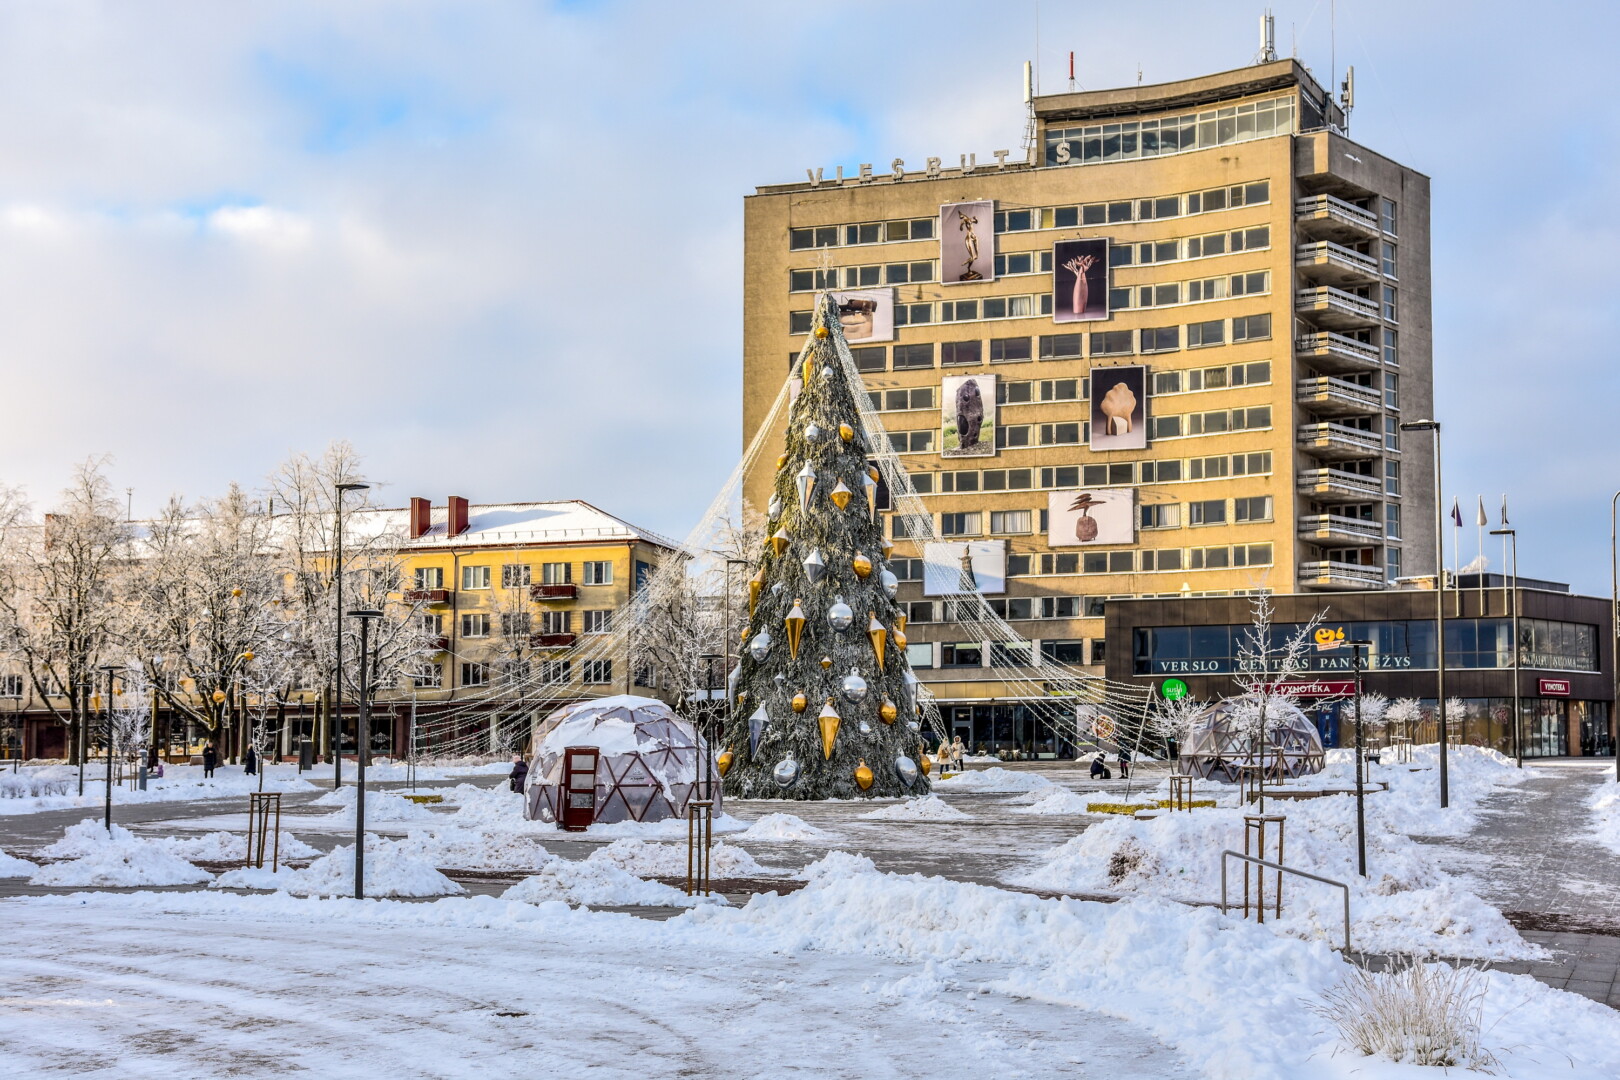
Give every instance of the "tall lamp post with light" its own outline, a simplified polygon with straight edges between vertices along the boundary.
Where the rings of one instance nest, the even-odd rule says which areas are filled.
[[[334,789],[341,787],[341,756],[343,657],[343,587],[344,571],[343,548],[343,519],[344,497],[347,492],[368,490],[370,485],[363,482],[346,482],[335,485],[335,521],[336,557],[334,571],[336,591],[336,626],[334,674],[334,714],[329,720],[329,742],[334,769]]]
[[[1440,808],[1447,808],[1449,804],[1448,745],[1445,687],[1446,656],[1444,626],[1444,611],[1445,575],[1443,557],[1441,442],[1441,424],[1430,418],[1399,424],[1400,430],[1431,432],[1435,480],[1434,519],[1435,547],[1437,680],[1436,710],[1438,733]]]
[[[1365,770],[1363,707],[1363,673],[1365,666],[1366,651],[1373,644],[1369,639],[1345,641],[1353,649],[1354,693],[1356,814],[1357,825],[1358,870],[1361,877],[1367,877],[1364,804]]]
[[[1522,769],[1523,761],[1521,738],[1522,719],[1521,714],[1520,656],[1518,618],[1519,606],[1517,564],[1516,529],[1510,528],[1501,528],[1490,531],[1492,536],[1506,536],[1511,538],[1511,613],[1510,620],[1511,632],[1513,698],[1512,711],[1512,743],[1516,764]]]
[[[383,611],[375,609],[358,609],[348,612],[349,617],[358,620],[360,625],[360,663],[358,724],[357,729],[356,812],[355,864],[354,868],[355,898],[364,899],[364,860],[366,769],[370,741],[369,719],[370,668],[369,629],[372,622],[382,617]]]
[[[103,665],[100,669],[106,673],[107,696],[104,705],[106,767],[105,776],[104,825],[107,832],[111,831],[113,771],[114,733],[113,711],[114,707],[114,674],[119,669],[114,665]]]
[[[1616,531],[1616,509],[1620,502],[1620,491],[1611,499],[1611,555],[1612,619],[1610,646],[1611,665],[1613,672],[1615,697],[1610,704],[1610,724],[1615,734],[1612,742],[1616,760],[1616,779],[1620,782],[1620,729],[1615,710],[1620,707],[1620,658],[1616,658],[1616,646],[1620,639],[1620,560],[1617,556]]]

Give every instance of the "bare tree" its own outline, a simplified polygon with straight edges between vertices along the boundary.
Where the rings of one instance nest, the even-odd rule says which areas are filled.
[[[297,678],[298,665],[290,643],[285,641],[269,641],[241,668],[242,697],[248,745],[252,747],[256,756],[260,790],[263,790],[267,759],[274,753],[277,741],[282,734],[281,725],[285,717],[285,707]]]
[[[1178,748],[1186,745],[1194,727],[1201,716],[1208,711],[1210,706],[1189,696],[1184,696],[1175,700],[1159,699],[1147,714],[1146,723],[1147,729],[1167,742],[1173,740]]]
[[[120,676],[111,704],[108,733],[109,745],[108,752],[114,755],[121,768],[127,768],[130,781],[134,783],[139,759],[150,739],[152,687],[141,667],[131,664]]]
[[[1299,708],[1300,689],[1297,680],[1310,671],[1313,637],[1325,614],[1320,612],[1287,636],[1273,628],[1274,606],[1268,594],[1258,593],[1251,598],[1251,623],[1239,642],[1237,671],[1233,675],[1241,694],[1233,701],[1232,722],[1234,732],[1246,740],[1256,754],[1262,778],[1266,772],[1268,747],[1274,742],[1279,726],[1292,720]],[[1264,780],[1258,786],[1260,812],[1264,812]]]

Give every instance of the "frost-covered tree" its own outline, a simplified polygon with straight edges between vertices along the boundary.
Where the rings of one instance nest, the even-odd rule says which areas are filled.
[[[1251,597],[1251,624],[1240,637],[1235,680],[1241,692],[1233,703],[1232,730],[1251,746],[1263,774],[1267,768],[1271,748],[1276,745],[1278,728],[1292,721],[1299,708],[1301,678],[1310,672],[1314,633],[1325,616],[1320,612],[1291,633],[1273,626],[1274,606],[1269,595],[1261,593]],[[1260,806],[1264,810],[1263,785]]]
[[[1399,724],[1399,735],[1411,739],[1413,726],[1421,721],[1423,716],[1420,703],[1417,698],[1405,697],[1391,702],[1384,714],[1384,722],[1392,728]]]
[[[915,761],[919,725],[915,685],[905,654],[902,610],[893,600],[898,581],[887,566],[885,537],[876,510],[876,480],[855,399],[866,390],[853,371],[834,298],[824,293],[817,298],[810,335],[796,364],[803,386],[790,407],[785,452],[780,459],[767,512],[766,539],[750,584],[751,610],[734,690],[734,714],[744,722],[726,733],[725,746],[734,755],[724,782],[728,795],[820,799],[903,794],[928,790]]]
[[[1359,696],[1359,711],[1365,739],[1370,743],[1381,737],[1391,705],[1390,698],[1375,691],[1368,691]],[[1346,714],[1353,724],[1356,716],[1357,701],[1353,699],[1349,702],[1350,708]]]
[[[1210,707],[1208,703],[1187,696],[1173,700],[1159,698],[1147,713],[1145,726],[1152,733],[1168,744],[1172,739],[1178,748],[1186,745],[1188,738],[1197,722]]]

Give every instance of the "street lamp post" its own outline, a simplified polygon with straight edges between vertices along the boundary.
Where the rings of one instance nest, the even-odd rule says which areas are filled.
[[[705,653],[699,658],[707,662],[707,673],[705,691],[706,696],[704,752],[701,764],[703,776],[704,799],[712,799],[712,771],[714,727],[718,712],[713,702],[714,667],[715,661],[724,659],[723,654]]]
[[[1620,491],[1611,499],[1611,571],[1612,593],[1612,621],[1610,645],[1610,658],[1614,682],[1614,698],[1610,703],[1610,725],[1615,734],[1612,743],[1616,760],[1616,779],[1620,782],[1620,724],[1616,724],[1616,709],[1620,707],[1620,658],[1616,658],[1616,643],[1620,641],[1620,561],[1617,557],[1616,532],[1616,509],[1620,502]]]
[[[113,718],[113,696],[114,674],[117,669],[112,665],[103,665],[102,670],[107,674],[107,695],[103,711],[106,735],[106,754],[104,824],[107,833],[111,832],[112,800],[114,731]]]
[[[1520,653],[1518,627],[1518,611],[1519,607],[1517,567],[1516,528],[1492,529],[1490,534],[1494,536],[1501,535],[1510,537],[1511,547],[1511,604],[1510,629],[1512,645],[1512,673],[1513,691],[1512,720],[1513,750],[1517,766],[1523,768],[1523,758],[1521,740],[1521,720]]]
[[[78,794],[81,798],[84,793],[85,773],[88,748],[88,714],[90,707],[90,696],[93,684],[81,676],[78,681],[79,690],[78,701],[78,730],[79,734],[78,757]]]
[[[384,612],[374,609],[356,609],[347,614],[360,622],[360,654],[359,703],[357,737],[355,870],[355,898],[364,899],[364,859],[366,771],[370,733],[369,728],[370,655],[369,648],[369,628],[373,620],[381,618]]]
[[[1444,628],[1444,585],[1442,504],[1441,427],[1439,421],[1425,419],[1399,424],[1401,431],[1431,431],[1435,480],[1434,517],[1435,547],[1437,682],[1436,708],[1438,735],[1440,801],[1441,809],[1449,806],[1448,741],[1445,689],[1446,654]]]
[[[334,714],[329,720],[329,742],[334,769],[334,789],[341,787],[341,752],[343,655],[343,515],[344,495],[350,491],[368,490],[370,485],[362,482],[338,483],[335,488],[336,554],[334,574],[336,590],[336,627],[334,677]]]
[[[1363,690],[1362,681],[1366,654],[1363,650],[1370,648],[1372,642],[1368,640],[1351,640],[1346,642],[1353,650],[1353,662],[1355,685],[1355,768],[1358,868],[1360,876],[1367,877],[1364,805],[1364,785],[1365,767],[1363,713]]]

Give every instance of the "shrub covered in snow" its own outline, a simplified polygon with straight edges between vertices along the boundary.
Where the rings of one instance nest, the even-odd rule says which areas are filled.
[[[622,838],[590,854],[589,860],[616,866],[630,873],[644,877],[683,877],[687,872],[688,849],[686,844],[659,844],[633,838]],[[710,848],[710,875],[715,878],[778,876],[786,872],[762,866],[744,849],[718,841]]]
[[[439,872],[432,864],[402,845],[367,833],[366,840],[365,892],[368,897],[428,897],[457,895],[464,892],[463,888]],[[284,868],[273,874],[267,869],[250,868],[222,874],[213,885],[217,888],[253,888],[272,889],[298,896],[354,896],[354,848],[353,844],[339,847],[300,870]]]
[[[1397,957],[1388,972],[1375,972],[1353,967],[1341,983],[1322,995],[1322,1000],[1311,1009],[1331,1022],[1345,1044],[1365,1055],[1422,1066],[1458,1067],[1487,1072],[1500,1063],[1481,1044],[1481,1017],[1488,985],[1478,967],[1423,963],[1409,958]]]

